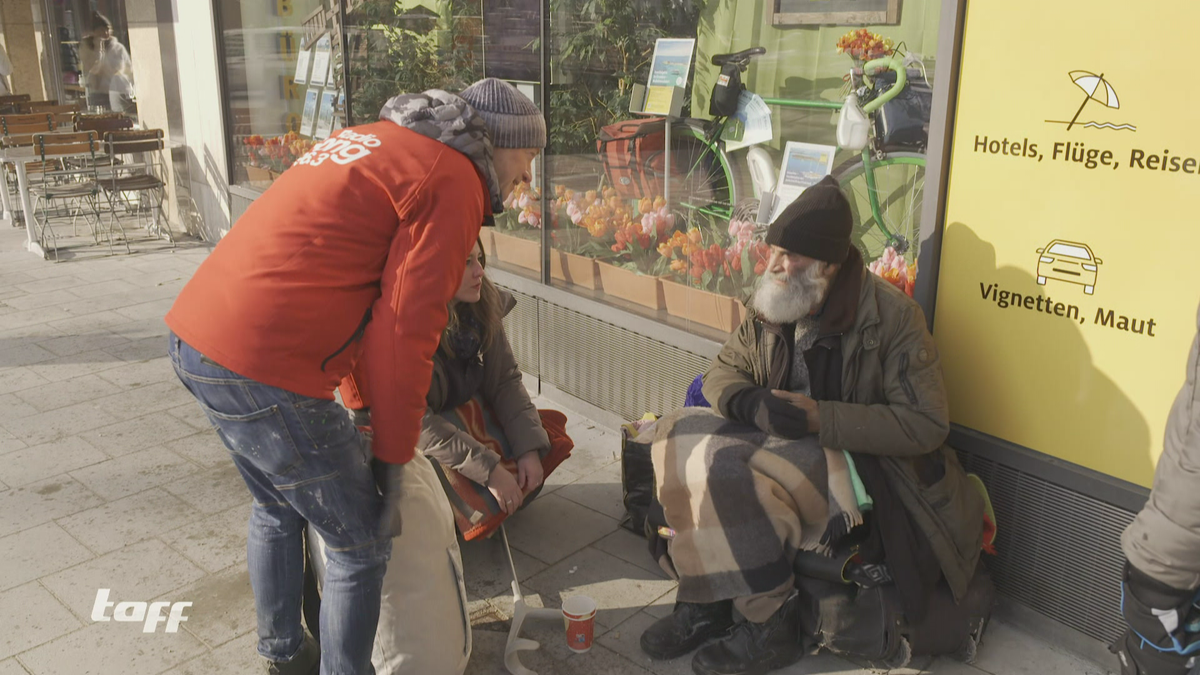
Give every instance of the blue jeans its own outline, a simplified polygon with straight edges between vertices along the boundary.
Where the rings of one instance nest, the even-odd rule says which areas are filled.
[[[391,539],[378,534],[383,502],[371,473],[369,445],[337,402],[302,396],[243,377],[205,357],[171,332],[169,352],[177,375],[198,401],[229,451],[253,498],[248,537],[248,566],[256,604],[260,654],[273,661],[287,661],[297,654],[304,636],[301,620],[304,564],[303,534],[307,520],[325,541],[328,560],[320,616],[323,675],[372,673],[371,656],[379,616],[382,581],[391,550]]]

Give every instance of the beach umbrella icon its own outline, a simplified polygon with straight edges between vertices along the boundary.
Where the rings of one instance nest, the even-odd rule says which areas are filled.
[[[1073,82],[1085,92],[1087,96],[1069,123],[1067,129],[1069,131],[1088,102],[1094,100],[1110,108],[1116,109],[1120,108],[1118,98],[1114,89],[1104,78],[1103,73],[1097,75],[1088,71],[1078,70],[1068,73]]]

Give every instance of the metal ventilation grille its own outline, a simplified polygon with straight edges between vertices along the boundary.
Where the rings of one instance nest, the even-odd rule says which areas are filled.
[[[505,330],[520,369],[526,373],[536,377],[540,374],[538,341],[539,337],[538,322],[538,299],[506,288],[505,290],[513,295],[518,303],[504,320]]]
[[[687,389],[695,377],[708,369],[708,359],[558,305],[541,301],[542,339],[542,379],[569,394],[629,420],[636,419],[648,412],[664,413],[682,406]]]
[[[979,475],[986,484],[995,510],[998,529],[996,545],[998,556],[984,556],[999,591],[1017,601],[1106,644],[1116,639],[1125,630],[1120,611],[1120,580],[1124,561],[1119,537],[1136,514],[982,457],[964,452],[960,454],[965,470]]]

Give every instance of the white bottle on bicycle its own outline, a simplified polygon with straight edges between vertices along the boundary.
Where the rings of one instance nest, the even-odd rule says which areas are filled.
[[[869,120],[859,104],[857,94],[852,91],[846,98],[839,116],[836,135],[837,142],[840,147],[857,152],[865,148],[868,142],[869,126]]]

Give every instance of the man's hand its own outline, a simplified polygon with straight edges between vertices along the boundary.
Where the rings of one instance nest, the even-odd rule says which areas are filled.
[[[771,394],[805,411],[807,415],[808,429],[810,433],[818,433],[820,430],[820,417],[818,403],[813,399],[802,394],[779,390],[772,390]]]
[[[537,451],[529,451],[517,458],[518,484],[522,491],[527,494],[541,485],[544,478],[540,455]]]
[[[384,499],[384,505],[380,525],[381,536],[392,538],[401,535],[401,522],[400,503],[402,495],[402,484],[405,465],[388,463],[372,457],[371,465],[377,488]]]
[[[487,485],[488,490],[492,493],[501,508],[508,514],[514,513],[523,501],[522,491],[517,482],[509,471],[503,467],[501,463],[497,463],[490,475]]]

